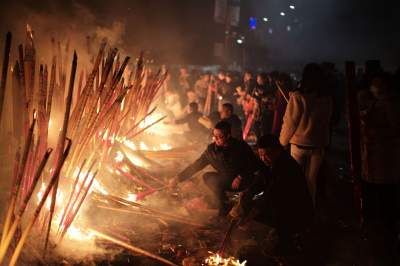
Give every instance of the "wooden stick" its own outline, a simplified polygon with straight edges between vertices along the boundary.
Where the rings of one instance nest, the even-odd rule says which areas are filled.
[[[275,81],[275,83],[279,91],[282,95],[284,98],[287,104],[289,101],[289,100],[285,93],[280,85],[278,81]]]
[[[230,222],[229,226],[225,234],[222,242],[219,249],[218,254],[221,256],[223,256],[228,241],[233,230],[233,229],[237,223],[237,220],[233,219]]]
[[[178,266],[178,265],[159,256],[139,248],[128,244],[120,240],[114,238],[110,236],[104,234],[93,229],[90,229],[90,232],[94,234],[94,235],[98,237],[109,241],[133,252],[153,259],[158,261],[166,265],[174,266]]]
[[[11,44],[12,36],[10,32],[8,32],[6,36],[6,41],[4,53],[3,64],[2,69],[2,73],[0,87],[0,122],[1,124],[2,113],[4,101],[6,86],[7,78],[9,63],[10,52],[11,48]]]

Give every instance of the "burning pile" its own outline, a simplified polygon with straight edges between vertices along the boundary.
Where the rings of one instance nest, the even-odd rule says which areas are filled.
[[[24,110],[18,120],[14,119],[24,138],[24,146],[21,157],[17,151],[14,170],[14,180],[4,224],[0,249],[0,263],[4,260],[5,256],[16,233],[21,227],[21,221],[26,219],[27,225],[23,229],[16,248],[12,254],[10,265],[15,264],[27,238],[31,235],[31,231],[41,231],[45,236],[43,249],[47,249],[50,240],[55,243],[60,243],[67,234],[82,239],[92,237],[73,225],[86,198],[94,190],[103,194],[109,194],[96,178],[110,167],[121,174],[127,175],[139,185],[148,188],[143,197],[165,186],[164,182],[157,179],[158,187],[149,186],[146,182],[122,169],[120,163],[110,162],[110,158],[118,144],[130,143],[154,125],[161,121],[164,117],[157,117],[154,121],[155,108],[150,109],[154,99],[165,78],[165,73],[149,74],[145,67],[142,54],[138,59],[135,71],[127,73],[129,57],[120,62],[117,48],[110,49],[106,54],[106,42],[102,42],[91,71],[84,81],[82,69],[78,86],[74,86],[78,64],[78,56],[74,51],[68,87],[66,81],[67,72],[63,60],[60,43],[58,43],[58,55],[53,57],[49,75],[47,65],[40,65],[38,74],[36,70],[36,52],[32,30],[28,25],[25,45],[18,46],[19,57],[12,69],[13,89],[20,96],[14,98],[13,106],[15,110]],[[11,44],[11,34],[8,34],[4,61],[1,92],[3,96],[0,103],[3,104],[7,78]],[[58,139],[55,151],[48,147],[49,138],[58,133]],[[145,170],[132,164],[137,172],[151,177]],[[167,150],[171,147],[166,144],[160,144],[160,150]],[[34,202],[36,190],[38,201]],[[43,225],[41,229],[37,226],[39,222]],[[66,89],[65,102],[63,96]],[[60,125],[60,131],[55,130]],[[121,152],[116,154],[121,158]],[[74,94],[76,101],[73,103]]]
[[[147,68],[141,54],[133,71],[129,70],[129,56],[121,62],[117,49],[108,47],[105,41],[101,43],[98,53],[93,59],[90,71],[84,70],[78,63],[78,55],[74,51],[70,71],[66,64],[69,52],[68,44],[64,52],[60,44],[52,40],[55,52],[50,67],[44,63],[38,67],[36,61],[37,57],[32,30],[27,26],[26,43],[18,46],[18,58],[10,72],[12,76],[14,133],[24,147],[16,152],[12,186],[2,232],[0,247],[0,264],[7,260],[10,265],[15,265],[20,255],[32,239],[39,239],[31,254],[34,261],[44,261],[44,254],[54,255],[53,250],[69,241],[76,241],[75,246],[83,247],[92,244],[97,245],[100,239],[168,265],[176,265],[170,261],[128,243],[139,237],[132,235],[131,230],[118,225],[110,232],[109,227],[116,224],[113,218],[119,215],[145,218],[148,225],[153,221],[160,225],[158,238],[146,237],[151,244],[168,241],[172,234],[170,224],[182,224],[191,228],[185,241],[200,251],[202,259],[207,256],[207,251],[218,241],[208,235],[215,234],[202,223],[194,220],[188,215],[163,211],[139,202],[167,187],[165,179],[159,173],[168,173],[165,163],[169,160],[187,159],[188,153],[194,150],[192,146],[181,148],[173,147],[163,137],[167,126],[160,123],[165,117],[153,106],[157,94],[166,76],[165,72],[151,73]],[[11,34],[7,34],[7,39],[0,90],[0,112],[4,101],[11,46]],[[173,251],[175,261],[179,261],[189,255],[189,251],[182,252],[183,245],[163,244],[158,253]],[[223,259],[215,254],[207,258],[206,265],[245,265],[232,258]],[[90,221],[97,215],[103,215],[100,219],[110,221],[103,226]],[[79,81],[75,83],[76,75],[80,70]],[[171,165],[172,172],[176,173],[176,166]],[[137,219],[135,226],[139,226],[141,220]],[[156,159],[163,159],[163,164],[158,163]],[[198,240],[200,234],[206,241]],[[171,207],[168,201],[165,206]]]

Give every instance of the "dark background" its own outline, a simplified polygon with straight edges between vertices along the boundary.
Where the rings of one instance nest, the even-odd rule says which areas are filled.
[[[232,30],[246,37],[245,42],[240,46],[232,39],[232,45],[237,50],[234,60],[242,63],[244,53],[246,64],[250,66],[303,64],[310,61],[330,61],[341,63],[346,60],[354,60],[361,64],[368,59],[381,59],[387,68],[396,68],[400,61],[400,24],[398,20],[399,6],[396,1],[350,0],[241,0],[241,24]],[[121,47],[128,53],[136,53],[143,49],[150,52],[158,61],[175,64],[205,64],[222,63],[213,54],[214,42],[224,42],[224,26],[214,22],[214,0],[95,0],[63,1],[25,0],[21,1],[0,1],[0,28],[3,33],[1,37],[3,41],[6,30],[12,30],[17,39],[23,40],[24,25],[29,22],[34,29],[37,40],[48,41],[52,35],[60,39],[81,39],[77,42],[84,43],[85,36],[96,30],[102,32],[100,36],[108,35],[114,45]],[[249,30],[248,21],[250,15],[259,18],[256,30]],[[293,3],[297,8],[291,11],[288,6]],[[269,22],[260,21],[262,17],[269,17]],[[285,11],[286,17],[279,16],[280,11]],[[269,28],[273,30],[272,34],[268,33]],[[292,27],[290,31],[286,31],[288,26]]]

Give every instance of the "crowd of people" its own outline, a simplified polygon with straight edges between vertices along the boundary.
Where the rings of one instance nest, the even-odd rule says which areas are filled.
[[[187,123],[189,128],[188,137],[191,141],[206,139],[212,133],[213,140],[199,158],[171,180],[171,185],[186,180],[210,164],[216,171],[203,174],[203,181],[218,199],[219,215],[224,216],[228,214],[244,223],[250,219],[257,219],[270,225],[277,229],[282,249],[287,251],[294,236],[309,230],[316,221],[315,212],[317,205],[317,182],[327,148],[331,145],[332,133],[344,111],[345,79],[331,63],[317,64],[313,63],[305,66],[299,83],[287,74],[278,72],[254,74],[246,70],[241,79],[237,74],[219,71],[217,75],[203,72],[195,82],[186,68],[181,68],[175,89],[170,78],[163,89],[165,103],[173,122],[178,124]],[[396,226],[399,221],[399,203],[400,175],[396,168],[400,163],[400,123],[399,76],[379,70],[372,73],[360,72],[356,82],[358,92],[359,120],[361,127],[360,141],[362,158],[362,184],[363,216],[368,232],[378,233],[383,242],[383,254],[389,254],[393,249],[397,236]],[[240,192],[241,198],[240,203],[232,208],[226,197],[227,190]],[[180,118],[175,106],[187,106],[187,114]]]

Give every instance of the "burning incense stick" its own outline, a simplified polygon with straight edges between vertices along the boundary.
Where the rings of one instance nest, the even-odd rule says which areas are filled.
[[[166,265],[174,266],[178,266],[178,265],[161,257],[149,252],[134,246],[126,243],[120,240],[114,238],[110,236],[104,234],[93,229],[90,229],[90,232],[94,234],[94,235],[98,237],[109,241],[129,250],[135,253],[154,259]]]

